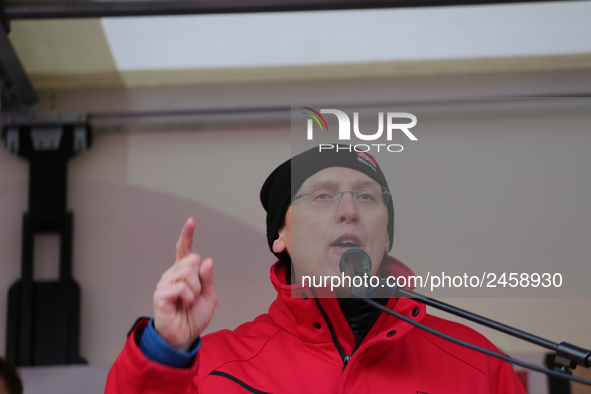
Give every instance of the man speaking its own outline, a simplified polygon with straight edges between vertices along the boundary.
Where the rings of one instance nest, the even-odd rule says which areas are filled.
[[[278,259],[271,269],[271,280],[278,294],[268,312],[232,331],[224,330],[200,337],[212,318],[217,303],[211,258],[203,259],[191,249],[195,222],[190,218],[183,228],[176,249],[176,262],[161,278],[154,294],[154,318],[139,320],[129,334],[125,347],[110,370],[105,393],[382,393],[499,393],[508,394],[525,392],[510,364],[446,341],[376,309],[353,297],[349,288],[340,286],[334,290],[302,284],[302,277],[341,276],[339,262],[344,253],[353,248],[362,249],[372,260],[371,274],[385,277],[414,275],[408,267],[388,255],[393,239],[394,210],[386,179],[373,157],[365,153],[345,150],[321,151],[314,148],[292,158],[275,169],[263,184],[260,197],[267,214],[267,235],[269,246]],[[426,314],[424,305],[412,299],[377,299],[383,305],[416,321],[463,340],[494,351],[499,351],[486,338],[467,327]]]

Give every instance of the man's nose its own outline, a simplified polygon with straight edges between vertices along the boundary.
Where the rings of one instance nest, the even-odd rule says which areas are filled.
[[[354,199],[353,193],[349,191],[346,191],[341,194],[340,200],[337,205],[335,219],[340,223],[355,223],[359,222],[359,211]]]

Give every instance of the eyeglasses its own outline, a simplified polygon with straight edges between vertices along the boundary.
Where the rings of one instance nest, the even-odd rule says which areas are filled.
[[[290,204],[302,199],[305,203],[307,208],[316,212],[326,212],[336,209],[345,193],[351,193],[354,202],[359,210],[370,213],[377,212],[385,206],[387,207],[390,196],[388,189],[379,185],[365,187],[359,190],[347,190],[339,191],[329,188],[322,188],[309,193],[304,193],[297,195],[290,200]]]

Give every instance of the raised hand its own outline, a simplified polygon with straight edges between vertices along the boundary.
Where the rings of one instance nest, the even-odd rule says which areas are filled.
[[[186,351],[198,336],[204,331],[211,321],[218,299],[214,288],[213,269],[213,261],[210,257],[202,260],[200,256],[193,252],[192,245],[195,222],[193,218],[189,218],[183,228],[176,246],[176,262],[162,276],[157,285],[153,300],[154,312],[154,325],[157,332],[167,343],[181,351]]]

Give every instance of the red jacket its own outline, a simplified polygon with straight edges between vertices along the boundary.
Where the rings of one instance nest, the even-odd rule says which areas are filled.
[[[291,298],[291,292],[310,295],[310,289],[298,285],[290,286],[285,284],[286,270],[284,265],[277,263],[271,268],[271,279],[278,295],[266,314],[240,326],[235,331],[223,330],[204,336],[195,362],[187,369],[172,368],[148,360],[137,346],[136,341],[148,321],[138,323],[109,373],[105,393],[133,394],[138,393],[298,393],[380,393],[389,392],[402,394],[491,393],[508,394],[525,392],[512,368],[508,363],[462,347],[425,332],[388,314],[382,313],[357,349],[354,336],[335,298]],[[426,314],[424,305],[410,299],[389,299],[387,306],[429,326],[474,344],[497,351],[496,347],[480,334],[467,327]],[[382,275],[411,275],[412,271],[396,259],[388,258],[382,263]]]

